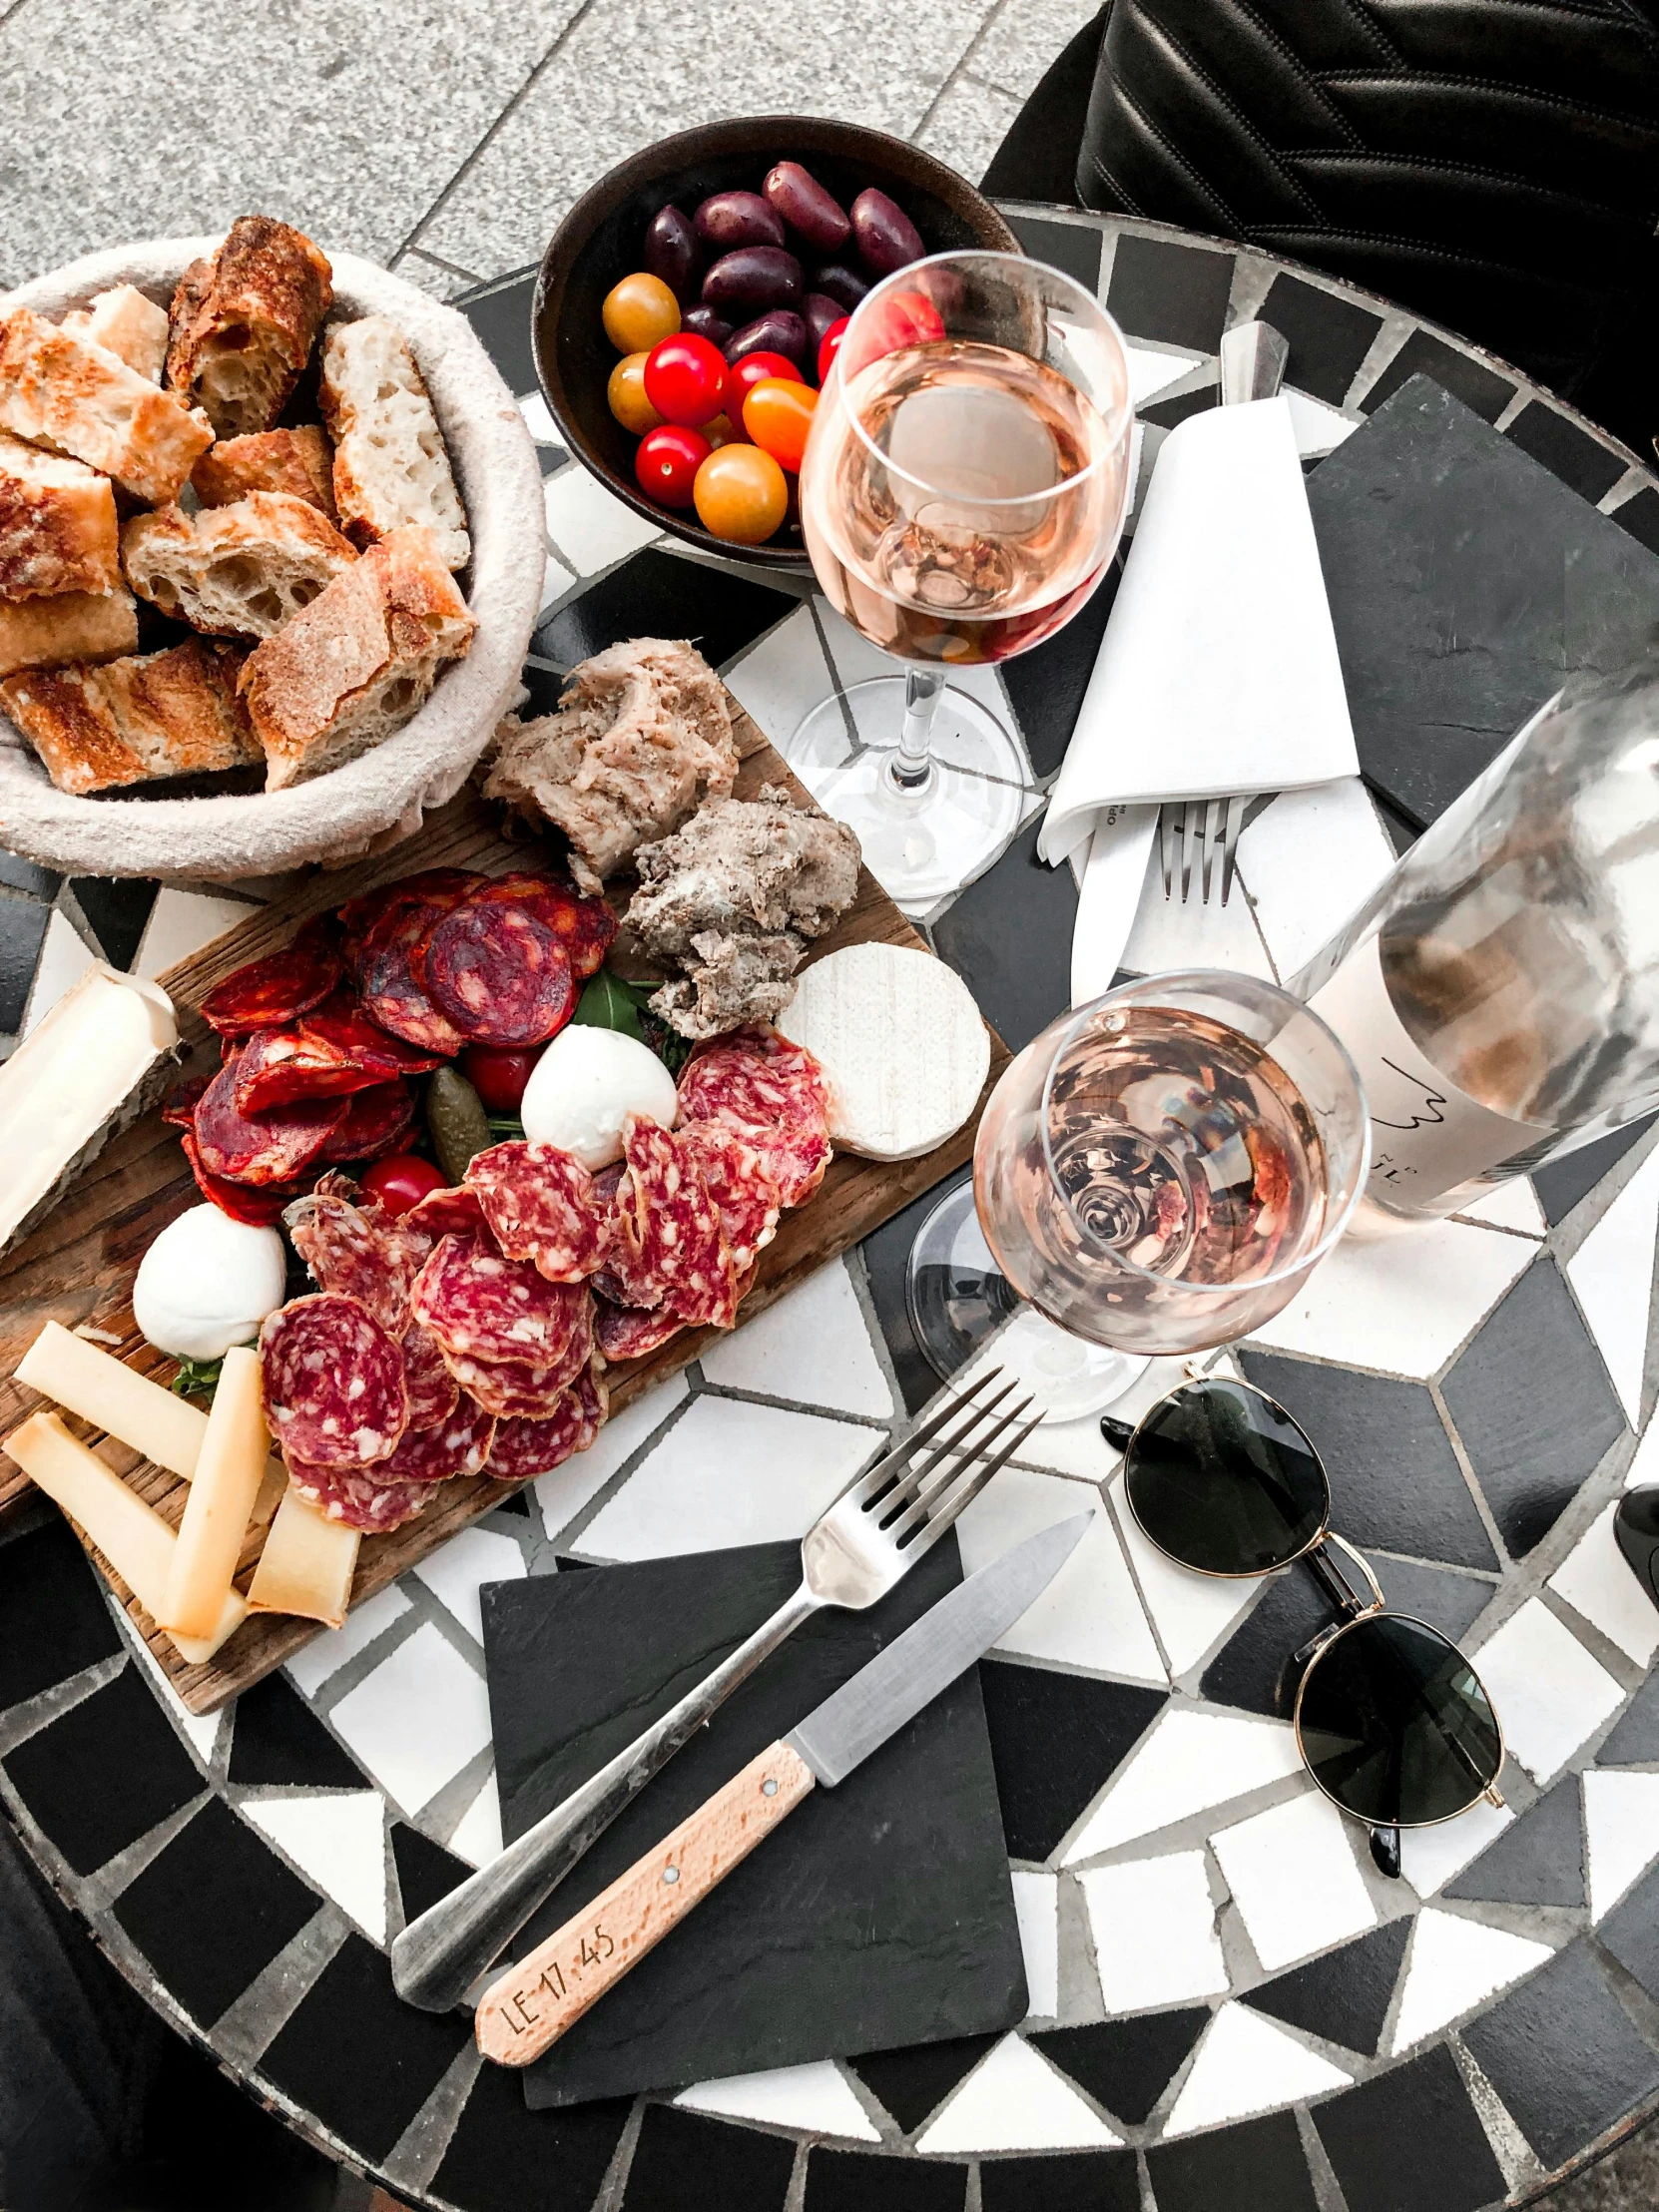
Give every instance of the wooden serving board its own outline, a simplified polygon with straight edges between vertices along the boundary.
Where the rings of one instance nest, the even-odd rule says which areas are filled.
[[[14,1379],[16,1366],[48,1319],[82,1331],[136,1369],[167,1382],[177,1366],[144,1342],[132,1317],[131,1292],[139,1261],[158,1232],[200,1199],[175,1130],[157,1112],[148,1115],[109,1146],[35,1232],[0,1264],[0,1436],[46,1400]],[[504,836],[501,815],[468,791],[426,821],[417,835],[390,852],[343,869],[295,876],[273,902],[159,979],[175,1001],[190,1065],[217,1063],[217,1042],[197,1012],[204,995],[234,969],[284,944],[302,922],[369,888],[435,865],[466,866],[491,875],[521,864],[540,847]],[[870,1232],[970,1157],[980,1109],[1009,1057],[995,1031],[987,1087],[967,1124],[935,1151],[917,1159],[885,1164],[838,1152],[817,1194],[804,1207],[785,1213],[742,1308],[739,1325]],[[320,1631],[315,1623],[288,1616],[254,1615],[207,1664],[189,1665],[95,1547],[91,1554],[189,1709],[206,1714],[266,1676]],[[445,1482],[429,1509],[396,1531],[363,1539],[351,1597],[358,1604],[520,1487],[480,1476]],[[923,941],[865,868],[853,904],[808,960],[851,942],[883,941],[927,950]],[[612,1412],[697,1357],[716,1331],[688,1329],[647,1358],[614,1366],[608,1373]],[[145,1500],[177,1526],[189,1484],[73,1417],[69,1424],[99,1446]],[[736,796],[752,797],[767,783],[808,796],[759,729],[728,695],[741,764]],[[0,1515],[38,1492],[12,1461],[0,1456]],[[246,1587],[260,1539],[254,1539],[238,1580]],[[613,886],[613,904],[624,907],[634,885]]]

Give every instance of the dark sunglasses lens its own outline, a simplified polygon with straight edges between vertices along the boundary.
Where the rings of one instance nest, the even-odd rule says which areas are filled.
[[[1169,1555],[1202,1572],[1239,1575],[1268,1571],[1295,1557],[1313,1541],[1323,1526],[1329,1503],[1328,1484],[1315,1451],[1300,1427],[1277,1402],[1228,1380],[1218,1379],[1183,1386],[1155,1407],[1136,1435],[1127,1455],[1126,1485],[1133,1512],[1148,1536]]]
[[[1436,1631],[1412,1619],[1383,1614],[1357,1622],[1317,1655],[1304,1678],[1298,1716],[1303,1754],[1320,1785],[1348,1812],[1373,1825],[1420,1825],[1446,1819],[1472,1804],[1496,1778],[1503,1757],[1498,1723],[1483,1689],[1461,1653]]]

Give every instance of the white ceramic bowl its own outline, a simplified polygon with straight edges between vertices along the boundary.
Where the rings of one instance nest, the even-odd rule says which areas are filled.
[[[467,515],[473,551],[465,591],[478,625],[468,657],[443,670],[427,703],[400,732],[355,762],[277,793],[181,799],[72,796],[58,792],[15,727],[0,714],[0,844],[68,873],[233,881],[318,861],[334,864],[397,842],[418,829],[423,813],[455,796],[517,692],[544,576],[542,487],[536,453],[514,398],[464,316],[369,262],[331,254],[336,314],[383,313],[398,324],[413,349],[444,436]],[[185,266],[216,248],[218,240],[145,241],[91,255],[0,296],[0,312],[25,304],[54,319],[103,289],[130,282],[165,306]]]

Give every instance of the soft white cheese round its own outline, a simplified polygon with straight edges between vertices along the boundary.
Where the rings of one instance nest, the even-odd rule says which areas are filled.
[[[776,1019],[777,1029],[817,1057],[830,1085],[830,1136],[836,1146],[887,1161],[916,1157],[933,1150],[966,1121],[979,1098],[989,1067],[989,1037],[973,997],[953,970],[924,950],[866,941],[830,953],[800,974],[795,998]]]
[[[521,1102],[520,1115],[528,1140],[568,1151],[593,1172],[622,1158],[624,1122],[631,1113],[672,1127],[678,1110],[675,1080],[658,1057],[644,1044],[620,1032],[572,1022],[551,1041],[533,1068]]]
[[[265,1318],[284,1302],[285,1253],[277,1230],[239,1223],[209,1203],[189,1210],[158,1235],[143,1257],[134,1285],[133,1306],[138,1328],[154,1347],[177,1358],[208,1361],[255,1339]]]

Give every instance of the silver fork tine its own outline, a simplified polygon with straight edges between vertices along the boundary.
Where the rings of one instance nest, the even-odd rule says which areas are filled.
[[[889,1528],[892,1514],[915,1498],[925,1480],[943,1461],[952,1456],[974,1456],[1001,1432],[1009,1416],[992,1428],[987,1436],[977,1434],[980,1425],[1018,1385],[1011,1381],[996,1395],[974,1411],[969,1420],[939,1442],[925,1460],[911,1467],[893,1486],[873,1500],[881,1507],[883,1529]]]
[[[1164,893],[1167,900],[1173,896],[1174,875],[1177,841],[1174,803],[1165,802],[1160,809],[1158,826]]]
[[[1001,1378],[1002,1370],[993,1367],[967,1388],[956,1393],[918,1428],[910,1432],[869,1468],[849,1482],[842,1494],[854,1492],[861,1496],[869,1496],[910,1458],[918,1445],[927,1441],[974,1399],[978,1392]],[[991,1403],[995,1403],[1015,1385],[1010,1382]],[[987,1408],[979,1406],[975,1418]]]
[[[923,1487],[918,1487],[907,1511],[882,1523],[881,1533],[896,1541],[950,1486],[964,1467],[990,1449],[998,1437],[1013,1425],[1033,1401],[1024,1396],[1011,1412],[1004,1413],[990,1433],[957,1454],[954,1465],[947,1467]],[[932,1475],[932,1464],[926,1472]]]
[[[1008,1443],[992,1458],[966,1475],[927,1518],[925,1527],[906,1551],[912,1560],[930,1547],[984,1488],[993,1475],[1009,1460],[1039,1424],[1043,1416],[1040,1412],[1019,1429]]]
[[[1226,804],[1226,823],[1223,847],[1223,869],[1221,903],[1225,906],[1229,900],[1236,867],[1238,842],[1242,831],[1248,801],[1242,794],[1229,799]]]
[[[1182,803],[1180,831],[1182,840],[1181,897],[1183,905],[1189,901],[1193,866],[1193,848],[1198,835],[1198,818],[1194,803]]]
[[[1213,799],[1206,803],[1202,883],[1202,904],[1211,903],[1215,866],[1221,842],[1224,800]]]

